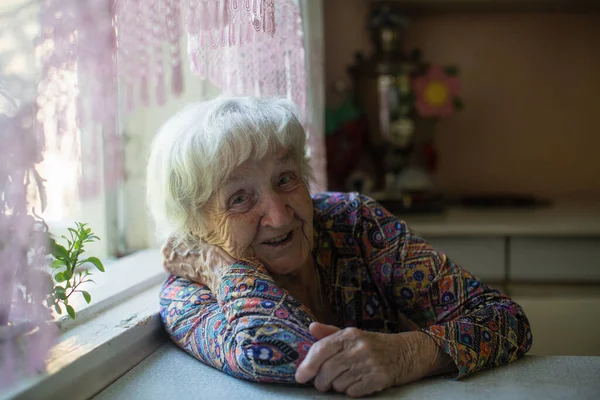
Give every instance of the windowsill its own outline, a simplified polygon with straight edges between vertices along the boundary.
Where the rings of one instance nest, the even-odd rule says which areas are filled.
[[[124,258],[106,263],[106,273],[94,273],[94,279],[99,285],[89,285],[87,289],[92,296],[92,303],[88,306],[83,299],[71,302],[77,313],[76,321],[64,316],[58,322],[61,331],[57,342],[48,355],[46,372],[21,379],[1,395],[0,399],[23,398],[73,398],[73,394],[77,392],[76,398],[89,398],[125,373],[163,344],[166,339],[158,313],[159,305],[159,289],[167,275],[162,269],[159,249],[150,249],[135,253]]]

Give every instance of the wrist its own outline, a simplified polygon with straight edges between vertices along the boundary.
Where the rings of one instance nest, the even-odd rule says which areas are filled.
[[[453,360],[441,349],[429,335],[421,331],[413,331],[398,334],[401,344],[397,347],[400,353],[399,362],[403,364],[399,366],[400,373],[397,379],[397,384],[404,384],[422,379],[423,378],[440,374],[450,372],[455,368]]]
[[[427,375],[429,368],[429,360],[425,352],[429,351],[427,344],[423,339],[419,330],[394,334],[396,341],[394,347],[397,351],[397,370],[395,382],[395,386],[407,384],[419,380]]]
[[[427,366],[424,376],[433,376],[450,373],[456,370],[456,366],[454,360],[435,342],[433,338],[426,333],[421,331],[417,331],[420,335],[422,342],[423,353],[426,358],[424,361]]]

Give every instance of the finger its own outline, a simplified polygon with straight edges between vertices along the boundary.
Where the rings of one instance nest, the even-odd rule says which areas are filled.
[[[193,266],[189,264],[181,262],[177,263],[173,262],[163,266],[166,271],[171,275],[180,276],[191,281],[200,282],[199,278]]]
[[[165,259],[166,257],[167,259],[171,257],[173,252],[173,238],[169,238],[162,246],[161,249],[161,253]]]
[[[323,363],[343,349],[343,339],[336,333],[318,341],[310,348],[306,357],[301,363],[296,372],[295,377],[297,382],[302,383],[308,382],[316,376]]]
[[[350,387],[359,381],[362,377],[350,369],[345,372],[341,374],[333,380],[332,385],[333,389],[337,392],[344,393]]]
[[[331,335],[341,330],[339,328],[332,325],[328,325],[317,322],[312,322],[309,327],[309,330],[311,334],[315,339],[319,340]]]
[[[322,365],[315,379],[314,386],[319,390],[323,392],[329,391],[332,387],[333,381],[350,369],[350,364],[347,359],[347,352],[340,352],[333,356]]]
[[[373,393],[377,391],[372,388],[361,378],[349,386],[345,391],[346,395],[355,398],[365,396]]]
[[[231,255],[224,250],[220,248],[219,247],[218,253],[219,251],[219,254],[227,264],[231,265],[232,264],[236,261]]]

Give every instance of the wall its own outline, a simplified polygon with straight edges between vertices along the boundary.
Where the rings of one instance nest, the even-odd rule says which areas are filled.
[[[600,199],[600,126],[600,15],[524,13],[430,14],[412,19],[406,41],[406,48],[421,47],[425,59],[436,63],[457,65],[461,72],[465,110],[440,124],[436,139],[441,158],[436,180],[441,188],[450,193],[483,192],[521,192],[554,198],[581,198]],[[365,26],[368,4],[365,0],[325,0],[325,16],[327,101],[330,105],[338,101],[331,87],[339,78],[348,81],[345,69],[352,62],[354,52],[359,50],[370,54],[371,47]]]

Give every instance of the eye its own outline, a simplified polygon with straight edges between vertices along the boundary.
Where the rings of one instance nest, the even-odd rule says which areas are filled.
[[[242,193],[237,193],[230,198],[229,204],[232,206],[240,205],[243,204],[249,200],[250,196],[246,194]]]
[[[294,174],[290,173],[287,173],[280,176],[278,184],[280,185],[278,186],[283,186],[288,185],[294,182],[295,182],[296,178]]]

